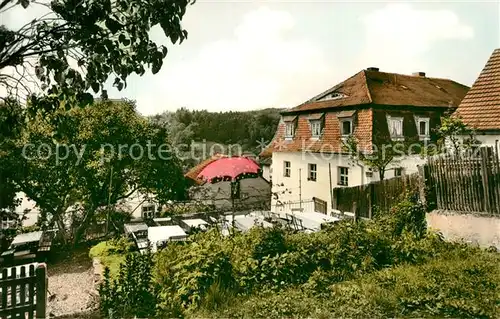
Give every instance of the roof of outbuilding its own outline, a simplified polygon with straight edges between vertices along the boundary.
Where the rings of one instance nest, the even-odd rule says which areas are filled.
[[[461,117],[465,124],[478,130],[500,130],[500,49],[494,50],[486,64],[471,88],[460,104],[455,113]]]

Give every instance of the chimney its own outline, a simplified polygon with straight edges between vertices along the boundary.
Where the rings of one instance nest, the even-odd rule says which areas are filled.
[[[413,72],[412,75],[414,76],[425,77],[426,73],[425,75],[425,72]]]
[[[369,67],[365,70],[369,71],[373,71],[378,72],[379,70],[379,68],[375,67]]]

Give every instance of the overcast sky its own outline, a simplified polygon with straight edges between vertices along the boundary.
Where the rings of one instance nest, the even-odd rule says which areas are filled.
[[[399,2],[335,1],[331,0],[275,1],[258,1],[200,0],[188,8],[183,24],[190,34],[182,45],[171,45],[162,69],[157,75],[131,76],[126,90],[120,92],[110,87],[109,96],[115,98],[126,97],[137,101],[139,111],[146,115],[179,108],[183,106],[192,109],[207,109],[211,111],[246,110],[270,107],[293,107],[365,68],[372,66],[379,67],[381,71],[409,74],[416,71],[424,71],[430,77],[449,78],[469,86],[473,83],[493,50],[500,46],[499,2]],[[20,12],[16,16],[2,17],[9,24],[20,20]],[[162,41],[162,32],[155,31],[152,36]]]

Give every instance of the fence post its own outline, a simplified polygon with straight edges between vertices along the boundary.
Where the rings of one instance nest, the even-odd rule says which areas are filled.
[[[372,219],[373,209],[373,198],[374,188],[374,184],[370,183],[369,185],[368,183],[368,218],[371,219]]]
[[[332,209],[337,209],[338,211],[338,191],[337,193],[336,188],[332,188],[331,190],[332,198]]]
[[[481,158],[481,173],[483,189],[483,196],[485,208],[486,212],[491,212],[490,203],[489,176],[491,175],[491,171],[489,163],[489,153],[487,148],[483,146],[480,150]]]
[[[48,281],[47,276],[46,267],[45,263],[42,263],[37,266],[36,271],[36,319],[46,319],[47,294],[47,283]]]
[[[418,168],[418,183],[419,193],[420,199],[425,208],[429,208],[427,207],[426,190],[426,174],[425,165],[419,165]]]
[[[354,219],[354,223],[357,223],[358,219],[357,208],[357,203],[355,202],[354,201],[352,206],[353,208]]]

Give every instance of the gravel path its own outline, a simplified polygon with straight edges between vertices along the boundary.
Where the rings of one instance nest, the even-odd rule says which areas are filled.
[[[88,249],[75,254],[71,257],[52,265],[48,263],[48,303],[47,312],[50,317],[73,314],[88,311],[96,308],[98,298],[98,294],[94,284],[94,277],[92,263],[88,256]]]

